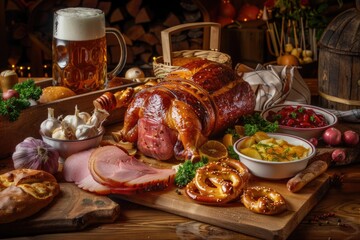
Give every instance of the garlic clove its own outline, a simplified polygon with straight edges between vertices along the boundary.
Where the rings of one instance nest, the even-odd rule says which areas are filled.
[[[71,129],[75,132],[78,125],[81,125],[86,123],[79,115],[80,112],[76,104],[75,108],[75,112],[74,115],[68,115],[62,120],[64,121],[68,124]]]
[[[55,129],[54,130],[52,133],[51,137],[55,139],[64,140],[68,140],[65,133],[64,129],[61,127],[59,127]]]
[[[76,139],[75,132],[66,121],[62,121],[60,127],[55,129],[52,134],[52,138],[63,140],[74,140]]]
[[[78,116],[86,123],[91,117],[91,115],[89,113],[85,112],[79,112]]]
[[[103,123],[109,115],[109,114],[106,110],[102,109],[99,109],[95,108],[94,112],[91,117],[87,122],[88,125],[92,125],[96,127],[96,128],[100,128],[101,127]]]
[[[52,108],[48,108],[48,118],[42,122],[40,126],[40,130],[43,134],[47,136],[51,136],[54,130],[55,129],[61,126],[61,125],[60,121],[56,118],[54,116],[54,109]]]
[[[88,125],[84,124],[83,125],[79,125],[76,130],[75,133],[76,138],[79,140],[90,138],[97,135],[98,133],[96,126],[92,125]]]

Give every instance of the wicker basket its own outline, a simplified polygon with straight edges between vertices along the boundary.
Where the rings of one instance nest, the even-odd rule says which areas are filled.
[[[166,29],[161,32],[162,44],[163,56],[158,57],[154,58],[153,67],[155,77],[163,78],[167,76],[169,72],[180,69],[182,68],[179,66],[173,66],[172,63],[173,58],[184,58],[195,57],[202,58],[228,65],[228,66],[232,67],[231,57],[227,54],[217,51],[220,47],[221,31],[221,25],[217,23],[209,22],[202,22],[198,23],[189,23],[183,24]],[[171,35],[185,30],[192,29],[196,29],[199,28],[204,28],[203,50],[185,50],[172,52]],[[211,50],[204,50],[209,49]]]

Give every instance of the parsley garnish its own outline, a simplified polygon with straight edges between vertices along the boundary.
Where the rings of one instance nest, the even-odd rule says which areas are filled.
[[[187,160],[179,166],[179,168],[175,176],[175,184],[179,187],[181,188],[186,186],[195,176],[196,172],[197,169],[207,164],[208,160],[207,158],[203,157],[202,157],[200,161],[193,163],[192,161],[188,160]]]
[[[19,93],[19,98],[13,97],[9,99],[5,100],[4,101],[1,97],[0,100],[0,115],[7,117],[10,121],[16,121],[20,115],[21,110],[28,108],[30,105],[29,99],[38,100],[40,97],[42,93],[42,89],[35,84],[34,80],[30,79],[29,79],[25,81],[24,82],[15,84],[13,88],[15,90]]]
[[[278,128],[278,122],[276,121],[273,123],[266,120],[262,118],[258,112],[257,112],[252,115],[246,115],[242,117],[242,120],[244,124],[245,131],[245,135],[250,136],[254,135],[255,133],[259,131],[268,132],[276,132]]]

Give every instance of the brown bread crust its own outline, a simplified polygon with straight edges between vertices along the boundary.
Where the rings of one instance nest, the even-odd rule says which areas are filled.
[[[0,175],[0,223],[7,223],[28,217],[36,213],[51,203],[56,195],[60,192],[60,188],[54,176],[42,170],[24,169],[17,169]]]

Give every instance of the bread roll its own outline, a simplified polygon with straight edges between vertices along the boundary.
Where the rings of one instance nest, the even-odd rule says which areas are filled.
[[[58,86],[51,86],[47,87],[42,90],[42,94],[39,99],[38,101],[41,103],[48,103],[57,100],[73,96],[77,95],[76,94],[76,93],[70,89],[66,87]]]
[[[47,172],[41,170],[25,169],[17,169],[0,175],[0,224],[11,222],[31,216],[52,202],[55,196],[60,192],[60,188],[54,176]]]

